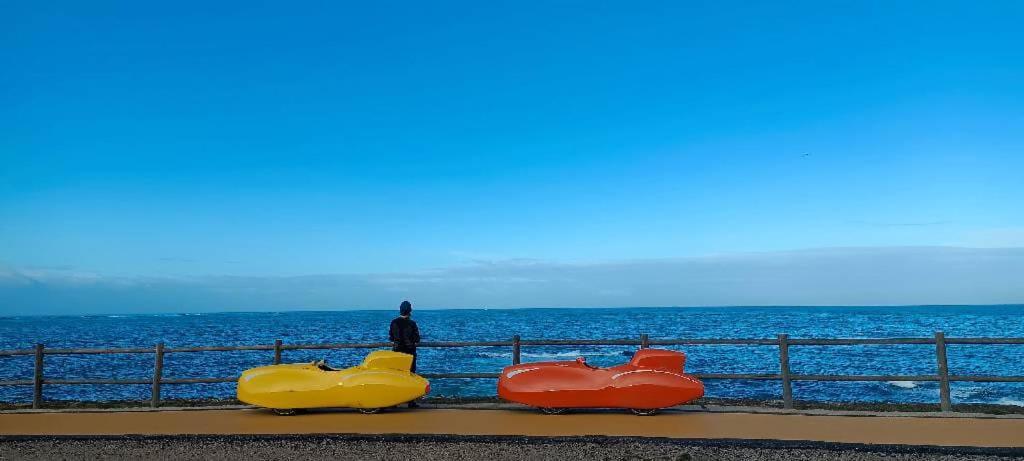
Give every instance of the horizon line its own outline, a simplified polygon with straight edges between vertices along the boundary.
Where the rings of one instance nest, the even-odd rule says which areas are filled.
[[[677,306],[617,306],[611,307],[589,306],[496,307],[470,307],[462,308],[428,307],[414,308],[414,311],[431,311],[516,310],[577,310],[652,309],[727,309],[732,308],[745,309],[768,308],[773,309],[796,308],[913,308],[946,307],[1024,307],[1024,302],[1011,303],[981,304],[874,304],[870,305],[836,304],[832,305],[820,304],[790,305],[699,305]],[[330,310],[318,309],[265,310],[163,312],[144,313],[138,312],[115,312],[80,314],[28,314],[0,315],[0,320],[5,319],[31,317],[75,317],[79,318],[96,317],[161,316],[214,315],[229,314],[276,314],[309,313],[364,312],[379,312],[397,310],[397,308],[367,308],[343,309]]]

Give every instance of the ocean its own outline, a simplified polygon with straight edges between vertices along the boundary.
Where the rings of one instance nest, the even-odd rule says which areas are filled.
[[[936,331],[944,331],[947,337],[1024,337],[1024,305],[994,306],[627,308],[415,310],[414,316],[426,341],[501,341],[517,334],[524,339],[609,339],[638,338],[644,332],[654,339],[689,338],[774,338],[781,332],[793,338],[827,338],[932,337]],[[97,348],[150,347],[161,341],[169,347],[272,344],[276,338],[288,343],[385,342],[389,321],[397,312],[389,311],[345,311],[0,317],[0,349],[29,349],[37,342],[53,348]],[[926,375],[935,373],[935,353],[932,345],[868,346],[792,346],[790,353],[792,371],[801,374],[883,374]],[[841,402],[938,402],[938,384],[933,382],[794,382],[794,399]],[[44,375],[53,379],[151,379],[153,367],[153,354],[46,356]],[[779,360],[775,346],[672,346],[688,354],[687,371],[703,373],[777,373]],[[272,361],[271,351],[172,353],[165,357],[164,378],[226,377]],[[948,345],[951,374],[1024,375],[1024,345]],[[422,373],[496,372],[512,361],[510,347],[420,349],[419,367]],[[523,346],[522,361],[569,360],[585,355],[590,363],[603,366],[626,362],[634,347]],[[75,400],[149,399],[149,385],[46,385],[44,399]],[[952,383],[953,403],[994,403],[1024,406],[1024,386],[1019,383]],[[705,383],[709,397],[779,399],[782,391],[778,382],[709,380]],[[434,379],[431,396],[495,396],[495,379]],[[335,367],[355,365],[366,351],[348,350],[284,351],[283,362],[305,362],[323,358]],[[234,384],[164,385],[163,398],[224,398],[234,396]],[[0,357],[0,381],[32,378],[33,365],[31,356]],[[0,402],[30,402],[31,386],[4,386],[0,388]]]

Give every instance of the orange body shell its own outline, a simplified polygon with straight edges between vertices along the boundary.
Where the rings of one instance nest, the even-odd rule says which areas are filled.
[[[590,367],[581,359],[574,361],[527,363],[504,368],[498,381],[498,396],[505,400],[541,408],[609,408],[658,409],[687,403],[703,396],[705,386],[697,379],[684,373],[685,355],[681,352],[653,349],[640,349],[629,363],[607,368]]]

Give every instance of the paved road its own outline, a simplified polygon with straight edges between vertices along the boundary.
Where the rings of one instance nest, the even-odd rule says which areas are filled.
[[[646,417],[611,412],[583,413],[548,416],[529,411],[432,409],[428,410],[400,410],[374,415],[364,415],[349,411],[321,412],[288,417],[277,416],[263,410],[220,410],[132,412],[48,413],[0,414],[0,435],[77,435],[286,434],[416,434],[566,436],[601,435],[711,439],[775,439],[851,443],[997,447],[1024,447],[1024,419],[868,417],[732,413],[675,412]]]

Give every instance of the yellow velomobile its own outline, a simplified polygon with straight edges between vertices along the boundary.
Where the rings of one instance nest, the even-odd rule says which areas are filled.
[[[369,353],[360,365],[345,369],[332,369],[322,361],[310,363],[273,365],[254,368],[244,371],[238,380],[237,396],[240,401],[253,405],[269,408],[281,415],[292,415],[297,409],[354,407],[364,413],[375,413],[383,409],[414,400],[428,393],[431,387],[425,378],[410,372],[413,357],[408,354],[383,350]]]

